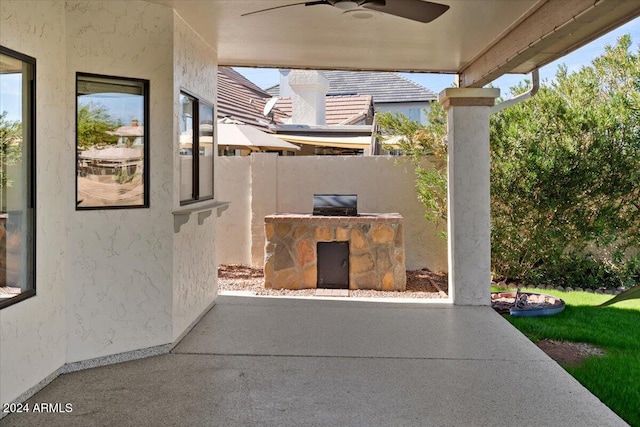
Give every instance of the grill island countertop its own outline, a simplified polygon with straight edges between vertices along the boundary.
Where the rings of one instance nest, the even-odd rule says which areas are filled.
[[[378,222],[396,222],[404,218],[398,213],[361,213],[356,216],[333,216],[315,215],[307,213],[278,213],[265,216],[265,223],[288,222],[295,221],[321,223],[321,222],[340,223],[344,223],[359,222],[363,223]]]

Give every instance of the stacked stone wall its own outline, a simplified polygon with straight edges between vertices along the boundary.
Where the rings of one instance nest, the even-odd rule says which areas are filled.
[[[366,214],[356,217],[323,217],[301,214],[279,214],[267,216],[265,220],[265,284],[266,288],[289,289],[317,288],[317,243],[322,242],[349,242],[349,289],[370,289],[390,291],[405,291],[406,282],[403,219],[399,214]]]

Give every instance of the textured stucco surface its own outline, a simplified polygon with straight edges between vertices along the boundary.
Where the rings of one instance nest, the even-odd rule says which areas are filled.
[[[173,331],[172,340],[176,339],[209,305],[215,298],[217,291],[217,277],[215,241],[215,235],[217,214],[215,210],[205,219],[206,213],[192,214],[190,220],[180,228],[179,232],[174,234],[173,259],[174,270],[173,285]],[[179,111],[179,90],[183,88],[212,104],[215,100],[217,71],[215,59],[215,51],[198,37],[188,25],[178,15],[174,15],[174,107],[174,111]],[[179,150],[179,127],[177,119],[174,124],[173,155]],[[179,168],[174,161],[174,185],[179,183]],[[179,189],[174,186],[174,207],[179,203]],[[174,155],[173,159],[179,158]]]
[[[448,106],[448,136],[449,140],[448,175],[448,185],[449,287],[454,303],[461,305],[490,305],[491,258],[490,189],[489,106],[499,94],[499,89],[447,89],[441,93],[441,102]],[[486,106],[478,106],[484,102]]]
[[[164,351],[211,305],[216,295],[215,210],[209,215],[195,213],[179,232],[175,232],[173,211],[179,207],[177,163],[178,139],[177,129],[179,88],[184,87],[211,103],[215,101],[216,53],[171,9],[141,1],[4,1],[0,2],[0,44],[36,58],[37,216],[37,296],[0,310],[0,402],[8,402],[30,393],[70,366],[95,365],[116,358],[145,353],[145,349]],[[150,118],[147,128],[150,133],[150,208],[141,209],[75,211],[75,158],[76,72],[145,79],[150,81]]]
[[[67,120],[66,110],[65,21],[64,3],[4,1],[0,3],[0,45],[36,58],[37,101],[36,106],[37,176],[36,180],[37,198],[37,247],[36,251],[37,273],[37,296],[0,310],[0,403],[10,401],[48,376],[64,363],[66,346],[65,321],[65,267],[64,258],[68,253],[64,243],[71,232],[65,208],[73,203],[73,192],[59,190],[73,188],[73,163],[69,153],[73,153],[73,141],[69,138],[71,125]]]
[[[67,119],[72,122],[75,112],[75,72],[81,72],[150,79],[150,209],[75,211],[73,204],[68,204],[68,217],[73,226],[69,231],[67,265],[67,324],[68,330],[67,363],[166,343],[171,340],[172,322],[172,218],[169,208],[172,202],[172,173],[171,127],[173,88],[171,84],[173,72],[172,51],[173,12],[169,9],[137,1],[120,2],[66,2]],[[74,130],[70,129],[69,139],[74,142]],[[73,165],[69,162],[67,169],[73,175]]]

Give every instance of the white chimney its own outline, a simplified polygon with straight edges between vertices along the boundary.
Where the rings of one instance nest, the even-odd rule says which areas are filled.
[[[291,70],[288,76],[288,84],[291,90],[292,108],[292,124],[317,125],[326,125],[326,97],[329,87],[329,82],[322,72],[318,71],[304,70]]]
[[[287,69],[279,69],[280,78],[279,91],[278,96],[281,98],[286,98],[291,97],[291,89],[288,82],[288,76],[291,70]]]

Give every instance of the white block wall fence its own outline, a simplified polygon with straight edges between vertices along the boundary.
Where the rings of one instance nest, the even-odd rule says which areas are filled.
[[[428,268],[434,271],[447,271],[447,244],[438,234],[447,224],[438,228],[424,218],[424,207],[416,197],[414,166],[390,156],[316,156],[284,157],[269,153],[255,153],[246,157],[220,157],[216,164],[215,178],[218,199],[232,202],[229,209],[217,222],[217,255],[219,264],[240,264],[262,268],[264,261],[264,216],[276,213],[311,213],[313,193],[341,193],[358,195],[358,212],[384,213],[397,212],[404,217],[405,234],[406,266],[409,270]]]

